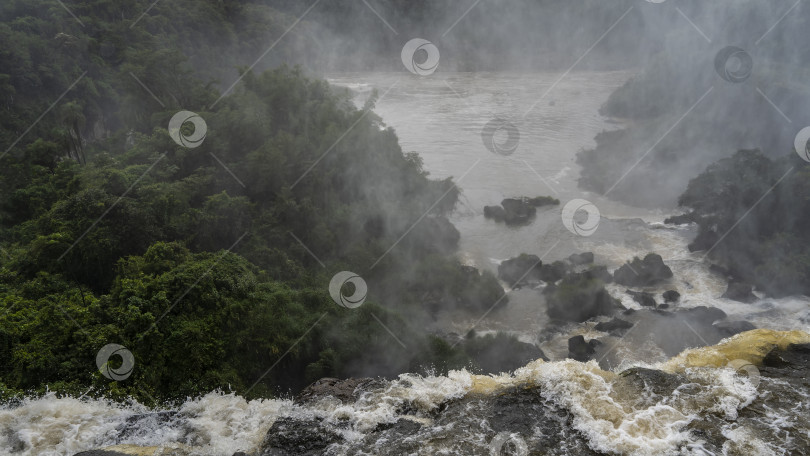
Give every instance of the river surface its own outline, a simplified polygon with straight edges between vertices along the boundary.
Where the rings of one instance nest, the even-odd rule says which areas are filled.
[[[810,331],[810,300],[802,296],[744,304],[719,298],[727,283],[710,272],[700,253],[690,253],[685,246],[695,234],[693,226],[664,226],[662,220],[678,209],[666,207],[656,211],[635,208],[578,189],[577,151],[595,146],[593,138],[601,131],[622,128],[622,123],[602,117],[597,111],[611,93],[633,75],[628,72],[572,72],[568,74],[437,73],[427,77],[390,73],[328,75],[329,82],[352,90],[355,102],[361,107],[374,88],[381,94],[374,111],[397,132],[404,152],[417,152],[433,179],[452,176],[462,190],[461,201],[451,219],[461,234],[459,255],[464,263],[495,271],[499,262],[522,253],[537,254],[545,262],[564,259],[573,253],[590,251],[612,271],[633,257],[656,251],[673,270],[676,278],[667,286],[682,293],[680,307],[711,306],[724,310],[731,319],[747,320],[760,328]],[[116,444],[193,448],[192,454],[230,455],[237,451],[255,451],[278,416],[315,416],[341,423],[347,444],[336,446],[331,454],[388,454],[386,441],[366,442],[363,434],[396,417],[406,403],[425,427],[414,437],[424,445],[412,454],[490,454],[490,427],[482,412],[486,400],[467,402],[457,421],[470,420],[484,429],[433,423],[436,407],[450,399],[465,397],[470,391],[491,394],[487,381],[507,385],[529,381],[542,387],[544,401],[569,415],[570,429],[583,443],[569,443],[612,454],[779,454],[788,451],[779,441],[762,437],[758,430],[774,428],[774,432],[807,433],[807,396],[792,413],[769,410],[760,425],[736,425],[737,411],[757,398],[757,389],[727,370],[689,371],[685,374],[699,392],[655,400],[643,406],[624,396],[614,372],[600,370],[596,365],[565,361],[567,337],[581,333],[590,338],[605,336],[588,325],[573,325],[553,338],[543,335],[548,322],[539,290],[510,290],[510,305],[483,318],[478,315],[445,316],[439,324],[445,331],[507,331],[541,347],[552,362],[528,366],[517,373],[486,381],[461,370],[446,376],[424,377],[408,374],[350,406],[327,404],[305,408],[284,400],[247,401],[233,394],[211,393],[173,408],[180,412],[169,421],[132,418],[150,411],[138,403],[118,404],[94,399],[58,398],[51,394],[0,409],[0,454],[31,455],[61,455]],[[539,208],[537,216],[529,225],[514,227],[483,218],[483,206],[499,204],[506,197],[544,195],[558,198],[562,205]],[[591,201],[602,215],[595,234],[583,237],[567,231],[561,220],[561,206],[574,198]],[[712,449],[682,429],[709,408],[724,420],[723,434],[731,444]],[[513,124],[520,136],[517,148],[510,156],[490,152],[483,143],[482,129],[495,118]],[[663,366],[667,359],[657,348],[616,340],[616,355],[623,365]],[[608,290],[628,308],[641,308],[620,287],[611,284]],[[495,136],[498,144],[507,140],[502,131]],[[561,446],[552,454],[567,454]],[[527,434],[526,440],[543,438]],[[129,429],[122,439],[120,429]]]

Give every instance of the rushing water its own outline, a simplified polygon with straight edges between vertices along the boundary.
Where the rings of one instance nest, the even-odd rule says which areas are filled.
[[[0,408],[0,454],[65,454],[117,444],[193,448],[193,454],[230,455],[237,451],[255,451],[277,416],[320,417],[327,423],[339,423],[345,443],[334,447],[331,454],[490,454],[494,424],[486,418],[498,390],[528,383],[539,389],[547,420],[561,417],[565,437],[550,454],[570,454],[593,450],[621,454],[782,454],[791,436],[807,434],[808,397],[799,395],[793,411],[767,409],[748,424],[736,423],[739,411],[758,397],[756,385],[726,369],[676,368],[666,364],[666,356],[655,347],[638,340],[616,340],[614,360],[678,373],[689,387],[664,397],[640,397],[615,374],[620,369],[602,370],[594,363],[566,362],[566,339],[578,333],[590,338],[607,336],[592,329],[593,324],[574,325],[552,338],[542,336],[548,322],[537,289],[511,290],[509,306],[480,320],[478,315],[450,316],[440,323],[444,330],[464,333],[476,324],[479,331],[504,330],[519,335],[522,340],[540,345],[553,362],[531,364],[510,375],[479,377],[462,370],[435,377],[404,376],[366,393],[353,406],[328,401],[303,407],[284,400],[247,401],[233,394],[211,393],[187,402],[166,416],[145,414],[149,410],[136,403],[125,405],[90,399],[59,398],[51,395]],[[573,72],[569,74],[435,74],[424,79],[401,74],[343,74],[330,76],[331,83],[352,89],[360,106],[375,88],[381,96],[374,110],[398,133],[404,152],[418,152],[433,178],[453,176],[463,191],[462,202],[451,219],[461,233],[460,256],[469,264],[494,270],[499,262],[524,252],[538,255],[547,263],[577,252],[593,251],[597,262],[614,269],[633,257],[656,251],[676,274],[671,287],[682,292],[680,307],[711,306],[724,310],[732,319],[747,320],[761,328],[810,331],[809,299],[797,297],[743,304],[719,298],[727,284],[711,273],[701,255],[686,250],[694,228],[664,226],[661,222],[675,207],[652,211],[630,207],[577,188],[579,169],[574,157],[579,150],[593,146],[596,133],[622,126],[598,115],[598,107],[632,74],[625,72]],[[504,197],[550,195],[564,203],[577,197],[594,202],[603,216],[597,232],[588,238],[575,235],[563,228],[559,207],[541,208],[532,224],[513,228],[483,218],[483,206],[499,204]],[[520,144],[512,156],[493,154],[484,147],[481,132],[486,123],[497,118],[507,120],[519,129]],[[409,418],[424,425],[417,434],[400,440],[363,440],[382,423],[396,422],[404,407],[414,411]],[[722,420],[718,426],[729,443],[713,449],[683,429],[708,418]],[[611,285],[608,290],[630,308],[640,308],[620,287]],[[536,443],[550,437],[529,429],[525,438]],[[784,442],[763,437],[763,428],[786,436]],[[444,418],[436,418],[436,410],[449,400],[461,401],[444,410]],[[409,438],[417,451],[401,447]],[[776,388],[775,380],[765,380],[763,386]],[[763,340],[746,340],[753,348]]]

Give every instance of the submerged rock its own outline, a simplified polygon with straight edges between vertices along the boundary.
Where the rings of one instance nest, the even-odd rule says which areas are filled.
[[[637,287],[642,287],[656,284],[667,280],[673,277],[673,273],[669,267],[665,265],[661,256],[654,253],[650,253],[642,260],[636,257],[631,261],[622,266],[614,272],[614,279],[616,283],[623,285]]]

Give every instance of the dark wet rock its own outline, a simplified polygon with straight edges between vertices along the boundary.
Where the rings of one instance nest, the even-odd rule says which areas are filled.
[[[627,286],[640,287],[651,285],[665,281],[673,277],[673,274],[670,268],[664,264],[662,257],[658,254],[650,253],[643,260],[636,257],[630,262],[622,266],[614,272],[614,279],[616,283]]]
[[[707,230],[701,230],[694,240],[687,246],[690,252],[700,251],[704,251],[709,250],[716,246],[720,239],[720,235],[713,231]]]
[[[681,296],[679,292],[675,290],[667,290],[669,291],[665,291],[662,295],[663,298],[665,303],[673,303],[679,301],[680,297]]]
[[[647,391],[659,396],[670,396],[680,386],[686,382],[685,378],[679,375],[667,373],[659,370],[650,369],[638,367],[634,367],[621,372],[619,375],[623,383],[638,391]]]
[[[516,257],[503,261],[498,267],[498,277],[503,280],[512,287],[517,287],[523,285],[534,283],[538,283],[541,279],[541,270],[542,264],[538,255],[522,254]]]
[[[721,310],[713,307],[701,306],[680,310],[677,314],[693,321],[710,325],[716,321],[727,318],[727,314]]]
[[[489,334],[483,337],[471,337],[464,341],[462,348],[473,361],[480,371],[485,374],[507,372],[512,371],[534,360],[541,359],[548,361],[548,359],[540,348],[532,344],[519,341],[516,337],[503,333],[493,335]]]
[[[549,283],[553,283],[562,279],[568,271],[568,265],[561,261],[556,261],[550,264],[544,264],[541,266],[539,276],[542,281]]]
[[[542,196],[531,198],[523,197],[502,199],[501,206],[484,206],[484,216],[498,221],[502,221],[510,225],[515,225],[528,223],[536,214],[536,208],[548,205],[558,205],[560,201],[552,197]]]
[[[762,364],[760,369],[767,375],[774,377],[781,377],[781,376],[810,379],[810,344],[790,344],[785,349],[775,348],[768,353],[763,359]],[[810,387],[810,380],[808,380],[808,387]]]
[[[583,276],[589,279],[594,279],[599,280],[607,284],[613,282],[613,277],[604,265],[600,265],[598,266],[594,266],[580,273]]]
[[[590,264],[594,263],[594,254],[591,252],[582,252],[584,253],[573,254],[568,257],[568,261],[574,266]]]
[[[438,454],[438,447],[444,454],[461,455],[476,455],[491,454],[485,442],[490,442],[498,433],[507,432],[520,434],[527,445],[530,454],[552,454],[556,455],[571,454],[594,456],[599,454],[588,448],[587,439],[579,432],[572,432],[574,415],[543,395],[537,387],[527,385],[507,389],[494,394],[479,395],[473,394],[445,403],[429,425],[415,423],[406,418],[401,418],[392,426],[384,425],[367,434],[357,445],[346,441],[347,451],[340,454],[372,454],[382,456],[398,456],[406,454]],[[485,441],[484,445],[472,442],[482,435]],[[456,438],[460,435],[473,435],[474,439]],[[548,448],[556,449],[549,453]]]
[[[720,297],[744,303],[750,303],[756,301],[758,298],[752,293],[753,289],[753,285],[738,281],[729,281],[727,291]]]
[[[506,216],[506,212],[503,207],[499,206],[484,206],[484,214],[485,218],[493,219],[497,221],[504,221]]]
[[[316,401],[324,397],[330,396],[339,400],[343,403],[352,403],[356,401],[363,392],[369,389],[382,384],[381,380],[370,378],[351,378],[347,379],[327,378],[322,378],[307,387],[298,394],[294,400],[295,404],[304,404]]]
[[[610,316],[616,312],[625,309],[617,299],[613,298],[605,288],[603,282],[589,277],[583,274],[569,274],[556,285],[549,285],[544,291],[547,303],[547,313],[550,319],[575,322],[582,322],[594,317],[602,315]]]
[[[311,456],[322,455],[328,446],[342,441],[343,437],[330,426],[325,425],[320,418],[301,419],[290,417],[280,417],[275,421],[266,435],[259,452],[259,456]]]
[[[422,426],[422,423],[406,418],[400,418],[394,423],[382,423],[375,428],[375,431],[385,430],[392,431],[390,434],[394,434],[401,438],[402,437],[411,435],[419,431]]]
[[[633,299],[636,302],[642,306],[655,308],[657,304],[652,294],[647,292],[639,292],[627,289],[626,291]]]
[[[664,222],[666,224],[672,224],[679,225],[692,223],[696,223],[695,214],[693,213],[685,213],[687,214],[676,215],[665,219]]]
[[[528,198],[507,198],[502,201],[501,204],[505,212],[504,218],[504,222],[508,224],[521,224],[529,222],[536,214],[536,207],[530,203]]]
[[[594,328],[595,330],[609,333],[612,335],[620,335],[633,326],[633,324],[627,321],[618,318],[614,318],[607,322],[601,322],[597,324]]]
[[[587,342],[585,341],[584,336],[580,335],[569,338],[568,343],[568,358],[583,362],[586,362],[594,358],[596,352],[596,348],[602,344],[599,340],[593,339]]]
[[[657,307],[657,309],[661,310],[665,310],[669,309],[670,305],[666,303],[662,304],[659,304]]]
[[[558,205],[561,203],[558,199],[548,196],[536,196],[538,197],[528,198],[528,203],[535,207],[541,207],[551,205]]]
[[[718,321],[712,325],[720,332],[723,337],[729,337],[739,333],[755,329],[757,328],[751,323],[747,321]]]
[[[721,276],[727,279],[729,279],[732,275],[730,271],[726,268],[720,265],[716,264],[710,264],[709,269],[710,272],[719,276]]]

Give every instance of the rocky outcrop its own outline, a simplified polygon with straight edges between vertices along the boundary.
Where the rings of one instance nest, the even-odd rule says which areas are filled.
[[[614,272],[614,279],[616,283],[623,285],[635,287],[641,287],[653,285],[663,282],[673,277],[673,273],[669,267],[665,265],[661,256],[654,253],[649,253],[643,260],[636,257],[631,261],[622,266]]]

